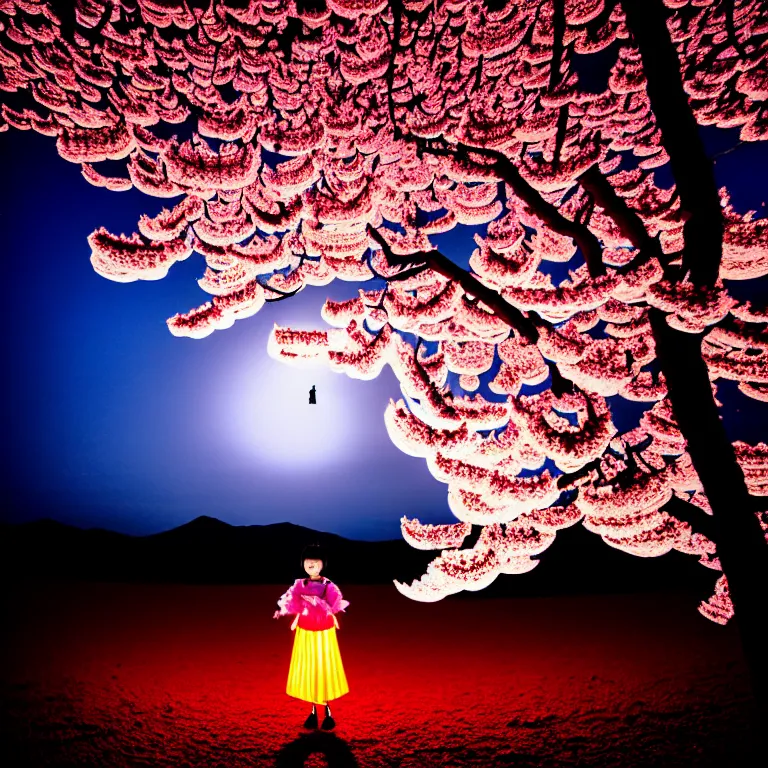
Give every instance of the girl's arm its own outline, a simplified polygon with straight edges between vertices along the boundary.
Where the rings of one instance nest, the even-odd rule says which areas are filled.
[[[334,614],[338,612],[343,611],[349,606],[349,602],[343,598],[340,590],[334,583],[328,583],[325,601],[328,605],[330,613]]]
[[[286,615],[301,613],[305,602],[301,600],[300,589],[300,580],[292,585],[281,597],[278,601],[279,610],[274,615],[275,618]]]

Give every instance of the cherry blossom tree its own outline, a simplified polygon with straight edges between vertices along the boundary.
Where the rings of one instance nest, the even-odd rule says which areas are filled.
[[[768,310],[738,299],[733,285],[768,275],[768,220],[733,208],[728,190],[718,188],[700,128],[738,129],[741,143],[768,139],[768,2],[764,0],[491,0],[78,0],[73,9],[40,0],[0,0],[0,128],[32,129],[55,138],[60,157],[79,164],[90,184],[179,200],[155,217],[142,216],[130,237],[100,228],[89,236],[93,269],[113,281],[160,280],[174,263],[200,253],[207,266],[199,284],[212,299],[167,321],[173,334],[200,339],[305,288],[337,279],[365,284],[354,300],[324,303],[322,331],[273,328],[268,352],[289,364],[319,360],[356,378],[371,379],[389,364],[404,394],[385,411],[387,430],[399,449],[426,460],[430,472],[448,486],[448,504],[458,523],[434,526],[402,517],[402,535],[415,547],[439,551],[420,580],[395,586],[411,599],[429,601],[534,569],[560,530],[580,523],[612,546],[642,558],[683,551],[720,574],[701,614],[723,624],[735,613],[758,692],[768,692],[767,633],[762,629],[768,584],[768,445],[728,441],[718,410],[718,382],[735,381],[744,398],[768,402]],[[458,226],[471,227],[476,245],[466,265],[446,257],[437,246]],[[618,431],[611,409],[621,399],[647,405],[635,428]],[[164,137],[163,124],[177,125],[192,138]],[[97,166],[122,160],[123,173]],[[462,547],[475,526],[480,532],[473,546]]]

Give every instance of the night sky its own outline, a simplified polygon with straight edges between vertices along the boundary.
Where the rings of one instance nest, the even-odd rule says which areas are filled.
[[[269,303],[255,316],[201,340],[172,337],[164,320],[209,300],[196,283],[204,271],[204,259],[196,254],[175,266],[164,280],[120,284],[100,277],[91,269],[87,236],[101,224],[113,232],[133,233],[141,212],[153,215],[179,201],[151,198],[135,190],[117,193],[89,185],[76,165],[58,157],[54,140],[36,133],[12,131],[0,135],[0,165],[3,169],[2,252],[9,278],[6,293],[7,328],[3,337],[5,438],[3,448],[4,519],[13,521],[49,517],[85,527],[97,526],[139,535],[165,530],[205,513],[235,525],[290,522],[359,539],[398,539],[401,514],[432,522],[453,522],[446,501],[446,487],[430,476],[423,461],[401,453],[389,440],[382,415],[390,397],[400,397],[398,384],[389,367],[374,381],[359,381],[326,369],[304,371],[270,359],[265,345],[273,323],[308,328],[326,327],[319,313],[326,296],[341,299],[356,296],[360,285],[336,281],[327,287],[310,287],[286,301]],[[308,389],[316,384],[318,406],[308,406]]]
[[[142,213],[153,215],[179,201],[150,198],[135,190],[117,193],[94,187],[81,176],[80,167],[59,158],[52,138],[12,129],[0,135],[3,204],[0,208],[0,243],[5,271],[5,331],[2,341],[3,371],[2,520],[15,522],[47,517],[85,527],[101,527],[137,535],[169,529],[204,513],[238,526],[286,521],[358,539],[397,539],[402,514],[430,523],[455,522],[446,504],[447,487],[431,477],[423,460],[406,456],[392,445],[382,415],[390,397],[400,397],[398,384],[389,367],[374,381],[359,381],[325,369],[305,370],[278,363],[267,356],[266,341],[273,323],[302,328],[325,328],[319,313],[325,298],[342,299],[357,295],[360,284],[336,281],[329,286],[309,288],[285,301],[268,304],[255,316],[201,340],[172,337],[164,320],[209,299],[197,284],[205,268],[198,253],[174,266],[163,281],[121,284],[99,277],[90,266],[87,235],[103,224],[110,232],[132,234]],[[718,182],[729,186],[736,209],[765,211],[768,152],[764,146],[746,145],[717,158]],[[768,406],[739,396],[731,382],[722,382],[719,393],[726,406],[726,427],[732,440],[765,441]],[[434,240],[448,256],[466,265],[473,246],[470,232],[457,230]],[[705,136],[711,154],[731,148],[738,132],[710,130]],[[737,298],[765,298],[765,277],[757,287],[728,283]],[[635,426],[638,410],[613,411],[620,430]],[[317,385],[318,406],[307,405],[308,389]]]

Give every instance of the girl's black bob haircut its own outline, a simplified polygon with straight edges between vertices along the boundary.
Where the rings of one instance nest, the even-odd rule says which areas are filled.
[[[327,566],[327,556],[323,547],[319,544],[310,544],[303,549],[300,564],[303,571],[305,559],[322,560],[323,571]]]

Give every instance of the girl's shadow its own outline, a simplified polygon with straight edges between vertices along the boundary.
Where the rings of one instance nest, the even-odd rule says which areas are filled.
[[[325,756],[329,768],[359,768],[359,764],[352,753],[347,743],[334,734],[322,731],[314,731],[307,734],[303,734],[297,739],[281,748],[274,763],[274,768],[304,768],[307,759],[311,754],[319,753]]]

